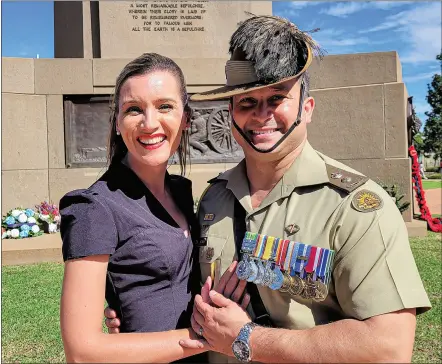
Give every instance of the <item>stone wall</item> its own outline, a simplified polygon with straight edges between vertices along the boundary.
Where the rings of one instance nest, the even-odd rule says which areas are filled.
[[[88,187],[104,172],[103,168],[66,168],[63,99],[64,95],[109,95],[112,91],[117,74],[129,59],[34,59],[2,58],[3,97],[2,110],[2,212],[17,206],[31,206],[45,199],[57,202],[69,190]],[[402,80],[401,66],[396,52],[328,56],[319,64],[315,62],[311,69],[311,89],[316,101],[316,107],[312,123],[309,127],[309,140],[316,149],[356,169],[374,179],[389,183],[397,183],[405,194],[405,200],[411,200],[410,164],[407,151],[406,109],[407,105],[407,91]],[[200,92],[224,84],[225,79],[224,72],[225,58],[174,58],[186,75],[189,93]],[[209,164],[192,164],[189,177],[193,180],[195,197],[199,197],[206,186],[206,180],[235,165],[230,163],[213,163]],[[411,221],[412,213],[410,208],[404,215],[405,221]],[[176,165],[168,169],[173,173],[179,171]]]

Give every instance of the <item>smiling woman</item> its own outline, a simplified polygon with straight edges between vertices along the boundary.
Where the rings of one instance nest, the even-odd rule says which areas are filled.
[[[88,189],[72,191],[63,197],[60,203],[62,246],[65,265],[61,307],[61,331],[67,360],[94,362],[168,362],[182,359],[206,351],[202,348],[184,349],[179,345],[179,338],[197,338],[190,327],[190,318],[193,297],[200,289],[200,271],[194,267],[194,249],[191,235],[198,231],[194,215],[191,182],[184,177],[169,175],[166,170],[169,158],[178,150],[183,173],[185,168],[187,150],[185,129],[189,124],[190,113],[183,74],[173,61],[157,54],[144,54],[124,67],[117,79],[111,119],[109,167],[106,173]],[[104,297],[122,320],[121,335],[106,335],[101,332]],[[199,360],[193,356],[192,363]]]

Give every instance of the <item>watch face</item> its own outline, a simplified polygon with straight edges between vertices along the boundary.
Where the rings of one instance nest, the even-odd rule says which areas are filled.
[[[232,346],[233,352],[238,360],[245,362],[248,361],[249,357],[249,348],[247,344],[241,341],[235,341]]]

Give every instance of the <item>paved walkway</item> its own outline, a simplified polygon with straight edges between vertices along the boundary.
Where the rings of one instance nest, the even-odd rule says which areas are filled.
[[[432,215],[433,215],[437,214],[442,215],[442,189],[440,188],[434,188],[436,189],[429,190],[425,190],[425,198],[427,201],[428,208],[429,208]],[[418,207],[416,199],[414,189],[413,192],[413,197],[414,213],[418,215],[420,215],[419,207]]]
[[[425,196],[427,203],[429,209],[432,215],[437,214],[442,215],[442,189],[438,188],[439,189],[435,189],[425,190]]]

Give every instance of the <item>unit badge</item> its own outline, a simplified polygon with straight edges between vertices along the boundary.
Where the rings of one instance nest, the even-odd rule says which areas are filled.
[[[206,251],[206,259],[209,260],[213,258],[214,254],[214,248],[212,247],[208,247]]]
[[[364,212],[369,212],[374,211],[380,209],[383,205],[383,201],[380,196],[375,193],[371,191],[365,190],[361,190],[354,196],[352,201],[352,205],[357,211]]]

